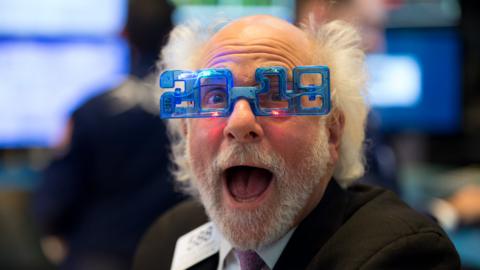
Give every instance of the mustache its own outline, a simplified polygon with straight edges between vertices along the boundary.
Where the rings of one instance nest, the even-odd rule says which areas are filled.
[[[233,166],[245,165],[258,167],[268,169],[276,176],[283,176],[285,173],[285,161],[281,156],[274,152],[254,144],[240,144],[236,143],[231,145],[219,152],[212,165],[212,169],[215,174],[219,175],[229,168]]]

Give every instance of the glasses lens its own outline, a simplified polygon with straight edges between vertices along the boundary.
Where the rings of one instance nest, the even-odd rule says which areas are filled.
[[[200,84],[201,104],[202,108],[207,109],[221,109],[226,108],[228,99],[227,82],[225,77],[211,77],[207,78],[200,78]]]
[[[305,73],[300,76],[301,87],[308,89],[308,87],[317,86],[321,86],[322,82],[322,74],[318,73]],[[307,108],[321,108],[323,105],[323,101],[322,96],[314,95],[310,95],[306,94],[308,95],[302,95],[301,97],[301,101],[302,107]]]
[[[315,86],[320,86],[322,83],[322,74],[318,73],[305,73],[300,76],[301,85],[302,87]]]
[[[269,86],[267,91],[258,95],[259,101],[259,107],[267,109],[284,109],[288,108],[288,100],[281,96],[280,86],[281,87],[278,76],[266,76],[269,80]]]

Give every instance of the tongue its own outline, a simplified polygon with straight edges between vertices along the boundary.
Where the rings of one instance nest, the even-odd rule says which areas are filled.
[[[269,184],[271,177],[271,173],[265,169],[246,167],[240,167],[236,168],[233,168],[229,176],[228,187],[231,194],[237,199],[244,200],[251,199],[257,197],[263,193],[267,188]]]

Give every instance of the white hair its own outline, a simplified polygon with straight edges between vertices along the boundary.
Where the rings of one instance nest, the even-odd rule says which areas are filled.
[[[313,50],[310,65],[325,65],[329,67],[330,73],[332,112],[330,117],[338,117],[338,112],[344,115],[344,128],[340,143],[339,158],[334,171],[334,178],[343,186],[347,186],[363,175],[364,171],[363,143],[365,134],[365,124],[368,108],[365,99],[365,92],[366,70],[364,66],[364,53],[361,49],[361,38],[356,30],[349,24],[339,20],[319,25],[310,20],[308,24],[302,25],[302,29],[313,42]],[[221,22],[207,28],[196,21],[175,27],[172,31],[168,42],[161,52],[160,62],[156,65],[159,71],[166,69],[179,69],[196,70],[198,57],[206,43],[225,23]],[[191,187],[189,182],[193,177],[186,149],[186,138],[184,134],[185,125],[183,120],[168,120],[168,126],[171,138],[172,160],[175,165],[173,172],[178,182],[191,193],[197,193]]]

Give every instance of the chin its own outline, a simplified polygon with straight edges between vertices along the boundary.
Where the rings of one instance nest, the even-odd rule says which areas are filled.
[[[285,219],[281,218],[280,209],[273,208],[272,203],[269,201],[258,207],[252,209],[243,207],[232,207],[225,203],[225,207],[216,212],[212,217],[215,222],[223,234],[235,248],[244,249],[256,249],[270,244],[278,239],[288,231],[292,225],[293,219]],[[283,219],[283,222],[276,223],[278,219]]]
[[[210,196],[201,191],[201,199],[211,220],[215,223],[223,235],[235,248],[244,249],[257,249],[260,247],[267,246],[279,239],[295,226],[294,222],[306,204],[311,193],[312,189],[308,190],[308,185],[291,185],[284,187],[278,184],[279,180],[273,178],[269,186],[262,195],[252,200],[244,201],[239,201],[231,196],[224,185],[216,191],[214,196]]]
[[[279,239],[295,226],[295,222],[303,211],[308,202],[317,181],[313,181],[310,183],[301,183],[293,184],[287,181],[283,181],[288,185],[278,186],[276,180],[261,197],[257,198],[253,201],[243,202],[239,202],[228,196],[224,196],[225,192],[222,188],[217,189],[214,196],[211,192],[205,192],[200,189],[200,198],[210,219],[215,223],[222,234],[235,248],[244,249],[256,249],[273,243]]]

